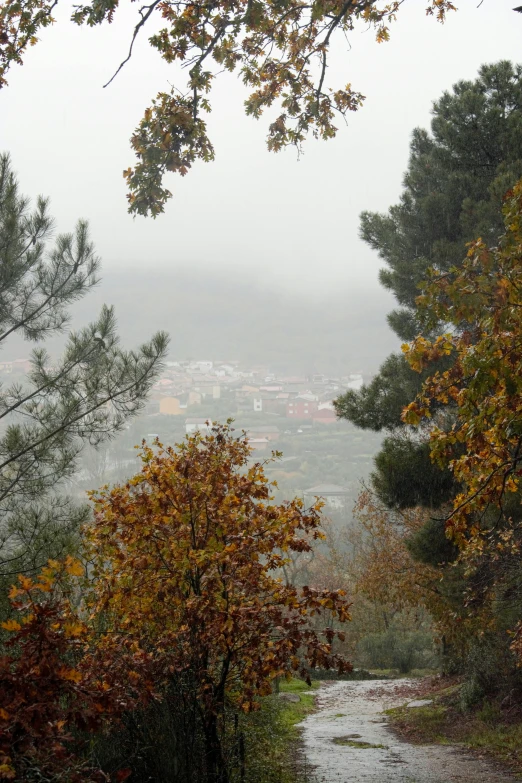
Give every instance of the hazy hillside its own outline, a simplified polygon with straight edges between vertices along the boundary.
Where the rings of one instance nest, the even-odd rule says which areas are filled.
[[[185,271],[154,270],[151,274],[141,268],[105,273],[99,286],[74,308],[72,326],[83,325],[97,313],[103,302],[115,305],[121,336],[129,347],[143,340],[157,329],[164,329],[171,334],[171,356],[182,359],[199,357],[236,359],[259,363],[268,363],[273,367],[297,372],[314,370],[339,374],[355,370],[373,372],[390,351],[397,348],[397,341],[387,326],[385,315],[392,307],[391,297],[384,291],[361,288],[343,290],[328,298],[273,288],[268,280],[260,282],[246,276]],[[28,348],[12,340],[1,358],[11,359],[28,353]],[[48,342],[50,351],[59,351],[60,340]]]

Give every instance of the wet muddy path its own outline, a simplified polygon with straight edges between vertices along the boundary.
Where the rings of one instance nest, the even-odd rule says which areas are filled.
[[[313,770],[311,777],[316,783],[513,783],[516,778],[500,773],[487,763],[448,746],[436,745],[411,745],[394,736],[387,726],[382,711],[409,701],[404,695],[405,681],[374,681],[336,682],[322,685],[317,693],[316,712],[308,716],[302,724],[304,749],[307,768]]]

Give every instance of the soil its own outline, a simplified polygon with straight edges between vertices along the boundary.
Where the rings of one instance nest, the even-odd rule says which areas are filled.
[[[350,681],[324,683],[317,692],[316,711],[308,716],[301,725],[307,770],[311,768],[314,772],[306,778],[315,783],[513,783],[520,780],[501,771],[489,762],[464,753],[459,749],[444,745],[412,745],[389,730],[383,711],[403,704],[414,699],[418,691],[418,682],[411,680],[394,681]]]

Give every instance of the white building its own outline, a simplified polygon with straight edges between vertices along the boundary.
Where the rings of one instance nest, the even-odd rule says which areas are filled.
[[[209,419],[199,418],[190,417],[185,420],[185,428],[186,434],[191,434],[197,431],[201,432],[204,434],[208,433],[212,427],[212,423]]]

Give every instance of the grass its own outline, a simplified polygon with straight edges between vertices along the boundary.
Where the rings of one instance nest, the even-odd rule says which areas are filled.
[[[281,701],[282,705],[280,712],[280,721],[285,732],[287,732],[287,739],[290,739],[290,735],[296,742],[299,736],[299,731],[296,727],[309,713],[313,711],[315,704],[315,696],[313,692],[319,687],[319,682],[313,682],[310,687],[303,680],[293,679],[289,681],[284,681],[280,683],[280,692],[296,694],[300,695],[300,701],[295,703],[291,702]]]
[[[310,779],[300,752],[300,732],[297,726],[315,707],[314,691],[319,687],[319,683],[313,683],[311,687],[300,680],[280,681],[280,693],[290,693],[299,695],[300,701],[295,703],[286,701],[275,694],[262,699],[260,710],[242,717],[242,728],[245,738],[245,753],[247,761],[246,778],[245,783],[303,783]]]
[[[485,702],[473,711],[463,711],[460,705],[460,683],[450,685],[424,694],[418,694],[416,698],[426,697],[434,700],[431,705],[417,708],[407,708],[406,705],[387,711],[391,727],[401,736],[411,742],[448,744],[461,746],[483,757],[499,763],[507,769],[522,775],[522,715],[505,713],[495,702]]]
[[[401,730],[401,733],[407,733],[410,740],[431,743],[443,742],[445,735],[446,715],[447,709],[443,706],[434,704],[426,707],[412,708],[408,708],[404,706],[388,710],[386,712],[390,719],[391,725]]]

